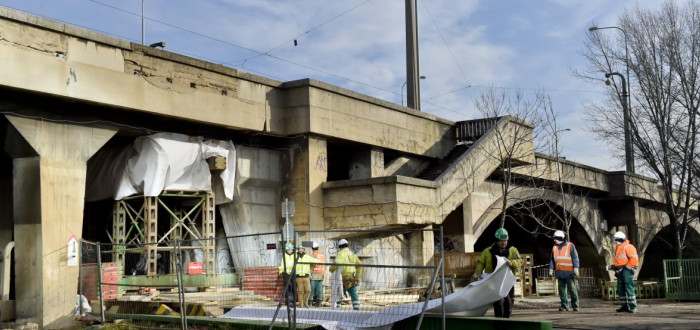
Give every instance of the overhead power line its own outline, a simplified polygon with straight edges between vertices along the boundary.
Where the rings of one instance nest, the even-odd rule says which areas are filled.
[[[245,50],[283,62],[294,65],[333,77],[351,82],[361,85],[379,90],[396,95],[400,93],[383,88],[349,78],[323,70],[289,60],[253,49],[201,33],[174,25],[166,22],[151,18],[145,16],[145,19],[176,29],[218,42]],[[114,9],[135,16],[141,17],[141,14],[132,12],[107,4],[94,0],[88,0],[88,1]]]
[[[461,73],[464,79],[466,84],[469,85],[469,80],[466,75],[463,69],[457,60],[453,52],[447,43],[445,38],[440,29],[436,23],[429,8],[425,2],[426,1],[421,1],[427,12],[430,18],[433,25],[439,34],[444,45],[447,49],[453,60],[455,64]]]
[[[152,18],[143,17],[148,20],[160,24],[207,39],[227,45],[231,46],[263,56],[310,70],[332,77],[398,96],[400,94],[394,91],[349,78],[327,71],[319,69],[266,53],[212,36],[192,30],[184,28],[178,26],[167,22]],[[444,93],[424,99],[422,101],[448,111],[464,116],[466,114],[429,102],[429,101],[438,97],[457,92],[457,91],[471,87],[484,88],[489,86],[473,85],[463,87]],[[361,6],[372,0],[365,0],[357,5],[331,18],[326,21],[311,28],[298,36],[309,33]],[[86,0],[93,3],[107,7],[140,18],[142,14],[133,12],[108,4],[95,0]],[[492,87],[495,88],[529,90],[540,90],[558,92],[574,92],[597,93],[599,91],[559,90],[553,90],[533,88],[503,87]],[[202,56],[180,52],[189,56],[205,59],[214,63],[223,63],[220,61],[213,60]],[[256,73],[271,77],[271,75],[257,71]],[[132,39],[121,36],[118,37],[136,42]],[[105,34],[114,35],[103,31],[97,31]],[[438,29],[444,42],[446,43],[442,34]],[[68,24],[74,24],[69,22],[64,22]],[[267,52],[278,48],[278,46]],[[464,72],[463,75],[466,79]],[[451,53],[454,58],[454,54]],[[246,68],[248,70],[253,70]]]
[[[265,52],[252,57],[241,60],[236,60],[222,63],[227,64],[235,62],[241,61],[245,62],[261,56],[269,54],[274,51],[287,44],[294,42],[295,47],[297,44],[297,40],[301,37],[337,19],[373,0],[365,0],[364,2],[360,3],[325,21],[313,27],[302,33],[297,35],[290,39],[285,41]]]

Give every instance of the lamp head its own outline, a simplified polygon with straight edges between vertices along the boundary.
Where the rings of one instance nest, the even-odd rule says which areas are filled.
[[[594,27],[590,27],[588,30],[588,31],[593,32],[598,30],[599,28],[596,26],[592,26]]]
[[[154,43],[153,43],[149,45],[149,47],[156,48],[161,47],[159,48],[164,48],[166,47],[166,43],[162,41]]]

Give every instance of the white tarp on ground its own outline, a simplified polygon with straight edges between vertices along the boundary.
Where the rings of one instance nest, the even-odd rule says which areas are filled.
[[[204,140],[201,136],[196,138],[174,133],[159,133],[137,138],[131,146],[119,148],[110,148],[102,150],[92,157],[88,166],[86,200],[93,201],[111,198],[117,200],[136,194],[142,194],[146,196],[157,196],[164,190],[207,191],[216,193],[217,204],[229,202],[233,199],[236,164],[236,149],[231,141]],[[206,159],[215,156],[226,156],[227,168],[213,181],[214,187],[212,190],[212,178]]]
[[[512,273],[502,257],[498,257],[496,270],[479,281],[471,283],[466,287],[445,297],[445,305],[442,306],[442,299],[434,299],[429,301],[426,310],[432,312],[440,312],[443,307],[446,313],[464,316],[483,316],[493,302],[506,296],[515,283],[515,277]],[[361,311],[296,308],[297,323],[319,324],[327,329],[350,330],[391,329],[392,324],[405,319],[420,314],[424,305],[423,301],[415,303],[396,306],[379,311]],[[271,320],[277,308],[267,307],[237,307],[220,317],[227,318],[257,320]],[[280,308],[276,321],[284,322],[287,318],[286,308]]]

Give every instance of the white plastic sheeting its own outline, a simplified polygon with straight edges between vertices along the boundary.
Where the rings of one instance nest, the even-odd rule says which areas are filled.
[[[91,160],[88,166],[86,200],[91,201],[106,199],[120,200],[131,195],[140,194],[147,196],[157,196],[164,190],[207,191],[216,193],[216,204],[229,202],[233,199],[236,168],[236,149],[231,141],[205,140],[200,137],[196,138],[174,133],[158,133],[153,135],[136,138],[132,146],[100,150]],[[226,157],[227,167],[213,182],[206,159],[215,156]]]
[[[432,312],[440,312],[443,307],[447,313],[464,316],[484,316],[492,303],[506,296],[515,283],[515,277],[505,262],[505,258],[499,257],[494,272],[458,291],[445,297],[444,307],[441,299],[434,299],[429,301],[426,310]],[[425,302],[400,305],[379,311],[359,311],[320,309],[310,309],[296,308],[297,323],[318,324],[327,329],[350,330],[391,329],[393,324],[404,319],[420,314]],[[220,317],[227,318],[271,321],[276,309],[271,307],[260,308],[250,307],[237,307]],[[280,308],[276,321],[285,321],[287,317],[286,308]]]

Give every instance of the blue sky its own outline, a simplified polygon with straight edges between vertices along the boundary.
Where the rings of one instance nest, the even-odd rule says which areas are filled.
[[[599,86],[587,83],[573,76],[570,70],[583,67],[583,58],[578,54],[590,25],[608,26],[616,24],[618,15],[637,4],[632,1],[597,0],[545,0],[533,1],[511,0],[418,0],[420,73],[427,77],[421,84],[422,111],[452,120],[463,120],[479,117],[471,100],[488,86],[518,89],[530,94],[540,87],[552,97],[554,107],[559,113],[559,127],[572,129],[561,136],[562,155],[571,160],[610,170],[624,169],[620,151],[610,149],[587,130],[582,105],[602,99],[605,88],[602,77]],[[404,0],[189,0],[145,0],[146,43],[165,41],[167,50],[284,81],[310,77],[399,104],[405,76]],[[141,0],[0,0],[0,5],[141,43]],[[658,7],[662,0],[645,0],[643,6]],[[616,29],[597,32],[615,34]]]

